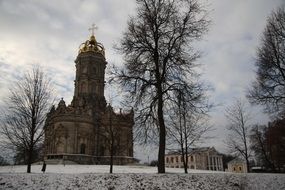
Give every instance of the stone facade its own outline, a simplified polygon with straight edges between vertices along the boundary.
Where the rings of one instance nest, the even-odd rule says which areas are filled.
[[[223,166],[222,155],[217,152],[214,147],[210,148],[211,147],[205,147],[201,148],[194,148],[189,150],[188,155],[188,168],[192,169],[203,170],[209,170],[222,171],[224,170]],[[183,165],[182,156],[180,152],[171,152],[165,155],[165,163],[166,167],[177,168],[183,168]]]
[[[133,161],[133,135],[132,131],[134,122],[134,114],[132,110],[123,112],[116,113],[110,105],[107,105],[104,95],[105,73],[106,63],[104,49],[103,45],[97,42],[93,34],[87,41],[80,46],[79,52],[75,61],[76,70],[75,87],[73,99],[70,105],[66,105],[64,99],[60,100],[57,107],[53,107],[47,116],[46,124],[44,128],[45,134],[45,139],[44,143],[46,160],[67,160],[83,164],[107,164],[110,158],[111,142],[113,142],[114,164],[125,164]],[[114,140],[112,141],[112,136]]]

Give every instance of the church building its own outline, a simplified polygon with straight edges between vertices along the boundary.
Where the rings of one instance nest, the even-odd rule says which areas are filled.
[[[89,40],[81,44],[75,63],[76,71],[74,95],[70,105],[66,105],[65,101],[61,99],[56,108],[54,105],[48,114],[44,130],[45,134],[44,147],[44,157],[47,162],[54,163],[67,163],[90,164],[109,164],[110,156],[113,151],[114,164],[125,164],[133,162],[133,133],[134,115],[133,110],[115,112],[111,105],[107,105],[104,95],[105,76],[105,69],[107,64],[105,56],[105,50],[102,44],[96,41],[94,34],[94,26],[92,34]]]

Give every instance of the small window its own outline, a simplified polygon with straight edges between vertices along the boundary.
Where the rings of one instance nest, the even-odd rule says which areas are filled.
[[[167,156],[166,161],[167,164],[169,162],[169,158]]]
[[[233,171],[236,171],[235,167],[233,167]]]
[[[242,171],[242,167],[240,165],[239,167],[239,171]]]
[[[192,163],[194,160],[193,156],[190,157]]]
[[[175,162],[174,161],[173,157],[171,157],[171,163]]]
[[[176,158],[176,162],[178,162],[178,155]]]

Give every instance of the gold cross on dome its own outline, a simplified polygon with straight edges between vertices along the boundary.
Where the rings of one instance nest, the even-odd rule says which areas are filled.
[[[89,32],[90,30],[92,32],[92,36],[94,36],[94,30],[97,30],[99,28],[94,24],[93,23],[91,28],[89,28]]]

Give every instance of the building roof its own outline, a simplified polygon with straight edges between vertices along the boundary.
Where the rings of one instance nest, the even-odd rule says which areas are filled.
[[[245,161],[240,158],[236,158],[227,163],[230,164],[234,164],[245,163]]]
[[[191,154],[204,152],[211,151],[211,150],[215,152],[217,152],[217,154],[221,154],[213,147],[199,147],[197,148],[189,148],[188,150],[188,154]],[[165,155],[179,155],[183,154],[181,152],[181,150],[173,150],[175,151],[170,151]]]

